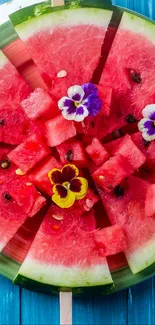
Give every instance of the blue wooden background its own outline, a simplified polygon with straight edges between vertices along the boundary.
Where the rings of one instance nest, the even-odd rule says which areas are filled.
[[[101,298],[83,299],[73,299],[73,325],[119,325],[123,324],[136,325],[136,324],[143,325],[155,324],[155,278],[152,278],[142,284],[115,294]],[[16,325],[20,324],[27,325],[54,325],[59,324],[59,301],[58,297],[38,294],[19,288],[6,279],[1,276],[0,279],[0,325]],[[155,20],[155,0],[113,0],[113,4],[118,5],[132,9],[146,15]],[[0,0],[0,4],[8,1],[6,0]]]

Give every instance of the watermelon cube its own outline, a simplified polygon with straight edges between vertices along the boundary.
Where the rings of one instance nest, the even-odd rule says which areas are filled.
[[[112,102],[112,88],[107,86],[104,86],[100,84],[98,85],[97,86],[97,87],[99,91],[99,95],[102,101],[102,107],[100,111],[101,116],[102,114],[108,116],[109,116]]]
[[[86,151],[90,157],[98,167],[100,165],[102,164],[107,160],[109,156],[108,152],[107,152],[102,144],[97,138],[93,138],[92,143],[88,146],[86,147]]]
[[[147,217],[154,217],[155,215],[155,184],[150,184],[150,185],[147,190],[146,194],[145,207],[145,213]]]
[[[45,142],[43,138],[39,135],[34,134],[26,139],[23,143],[18,146],[12,151],[8,154],[9,159],[14,163],[25,173],[29,171],[31,169],[44,158],[50,154],[50,151]]]
[[[85,149],[83,145],[80,141],[74,140],[70,140],[61,144],[56,148],[60,156],[60,161],[61,159],[62,164],[73,163],[78,167],[87,167],[88,161],[86,156]]]
[[[45,204],[46,203],[46,199],[40,195],[40,194],[30,180],[27,175],[23,176],[17,176],[17,174],[14,178],[7,183],[9,190],[9,194],[22,209],[26,215],[31,216],[32,216],[38,212]]]
[[[29,118],[33,120],[37,119],[41,117],[47,117],[51,118],[56,116],[58,113],[59,112],[57,103],[55,102],[45,90],[41,88],[37,88],[31,93],[29,97],[21,102],[21,105],[24,110],[25,113],[28,117]]]
[[[53,157],[49,156],[51,157],[49,157],[38,165],[37,168],[36,168],[30,172],[29,177],[31,180],[40,191],[50,196],[52,195],[52,186],[50,182],[48,177],[48,173],[51,169],[56,168],[61,168],[61,164]]]
[[[47,141],[49,146],[53,147],[58,145],[67,140],[75,136],[76,134],[76,129],[73,121],[69,121],[65,119],[64,118],[62,115],[60,115],[50,120],[45,123],[46,133]]]
[[[133,141],[131,136],[128,134],[121,138],[106,144],[105,145],[105,146],[107,150],[110,154],[111,155],[121,154],[123,156],[127,158],[133,168],[133,170],[135,170],[139,168],[144,164],[146,160],[146,156],[144,154]]]
[[[124,231],[123,226],[115,224],[117,225],[110,226],[94,232],[94,239],[97,246],[100,250],[103,255],[104,256],[108,256],[116,254],[126,250],[127,248],[127,239]]]
[[[114,188],[121,183],[121,181],[133,173],[133,169],[129,162],[126,158],[119,154],[113,157],[112,157],[97,169],[92,175],[93,178],[97,185],[98,185],[106,191],[108,192],[112,190]]]

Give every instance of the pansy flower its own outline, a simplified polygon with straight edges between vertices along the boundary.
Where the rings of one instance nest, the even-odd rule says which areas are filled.
[[[75,200],[80,200],[84,198],[86,196],[88,187],[88,183],[86,179],[82,177],[79,177],[79,171],[77,167],[73,164],[66,164],[61,170],[56,168],[52,169],[48,174],[49,179],[51,183],[53,186],[53,194],[52,198],[53,202],[57,204],[59,207],[64,208],[68,208],[72,206],[74,204]]]
[[[85,117],[89,116],[93,116],[97,115],[100,110],[102,106],[102,102],[99,96],[99,93],[97,88],[94,84],[90,83],[86,83],[81,86],[77,85],[71,86],[68,90],[68,98],[67,96],[63,97],[59,100],[58,105],[59,108],[62,112],[63,117],[68,120],[73,120],[77,122],[79,122],[83,121]]]
[[[142,137],[147,141],[151,141],[155,139],[155,104],[150,104],[145,107],[142,112],[143,118],[138,124],[138,128],[142,133]]]

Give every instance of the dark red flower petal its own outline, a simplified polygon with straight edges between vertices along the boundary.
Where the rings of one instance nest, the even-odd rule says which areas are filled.
[[[62,184],[63,182],[63,178],[62,174],[60,170],[56,170],[52,172],[50,177],[51,177],[52,182],[55,184]]]
[[[64,182],[65,182],[69,181],[68,182],[77,176],[77,168],[75,167],[76,168],[72,167],[75,165],[68,165],[64,166],[64,167],[62,171],[62,175],[63,175]]]
[[[70,190],[73,192],[77,192],[78,194],[81,190],[81,187],[82,185],[80,180],[75,178],[76,179],[71,180],[70,183]]]
[[[55,187],[57,191],[57,192],[61,198],[66,198],[68,193],[66,188],[64,186],[60,185],[56,185]]]

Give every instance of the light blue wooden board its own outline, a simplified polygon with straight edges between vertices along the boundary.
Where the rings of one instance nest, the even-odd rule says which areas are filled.
[[[139,325],[143,324],[150,325],[155,325],[155,301],[154,297],[155,283],[155,278],[153,278],[140,285],[113,295],[99,298],[75,299],[73,301],[73,325],[127,325]],[[26,291],[22,289],[20,294],[20,289],[4,278],[0,276],[0,325],[16,325],[20,324],[27,325],[50,325],[48,324],[55,325],[59,324],[59,304],[58,297],[51,297]],[[148,16],[149,17],[155,19],[155,0],[113,0],[113,4],[130,8]],[[0,0],[0,4],[8,1]]]

